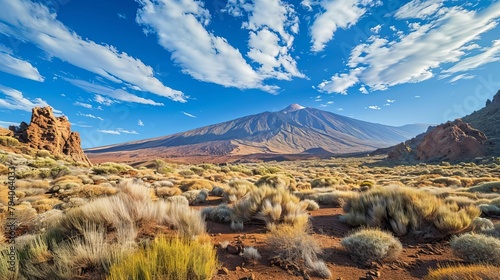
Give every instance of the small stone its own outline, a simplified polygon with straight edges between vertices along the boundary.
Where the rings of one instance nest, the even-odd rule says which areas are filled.
[[[243,272],[249,272],[250,270],[244,267],[241,268]]]
[[[228,245],[226,249],[229,253],[234,254],[239,254],[241,252],[239,247],[238,246],[230,245],[232,244]]]
[[[218,274],[223,275],[227,275],[229,274],[229,270],[227,268],[223,267],[220,269],[219,268]]]

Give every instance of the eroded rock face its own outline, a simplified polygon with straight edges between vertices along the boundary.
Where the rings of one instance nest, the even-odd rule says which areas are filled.
[[[70,123],[65,116],[59,117],[55,117],[51,107],[46,107],[42,108],[36,107],[32,109],[32,117],[29,125],[23,122],[18,129],[11,129],[20,142],[26,143],[29,147],[40,150],[43,149],[49,151],[54,155],[65,155],[69,156],[76,161],[82,162],[88,165],[92,165],[81,148],[81,140],[78,132],[71,132]]]
[[[459,161],[468,160],[487,155],[489,142],[484,133],[472,127],[460,119],[454,121],[439,125],[416,137],[394,147],[388,154],[388,158],[399,160],[412,160],[428,162],[431,161]]]
[[[457,118],[457,120],[440,125],[425,135],[423,141],[417,146],[416,155],[417,160],[425,161],[436,160],[456,161],[476,158],[487,154],[487,138],[483,132],[473,128],[468,124]]]

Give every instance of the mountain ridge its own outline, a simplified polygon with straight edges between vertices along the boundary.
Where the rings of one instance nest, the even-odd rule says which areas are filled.
[[[192,155],[197,149],[200,155],[210,155],[210,143],[225,154],[243,155],[257,153],[298,154],[313,149],[323,150],[330,153],[347,153],[369,151],[382,147],[387,147],[408,139],[425,130],[422,125],[411,125],[401,128],[362,121],[325,111],[296,104],[292,104],[280,111],[274,112],[265,112],[247,116],[224,122],[165,136],[101,147],[86,149],[86,153],[90,155],[99,153],[133,151],[147,149],[158,149],[171,152],[173,148],[178,147],[182,150],[187,146],[192,146],[195,150],[187,151]],[[179,152],[174,154],[181,156],[184,154]]]

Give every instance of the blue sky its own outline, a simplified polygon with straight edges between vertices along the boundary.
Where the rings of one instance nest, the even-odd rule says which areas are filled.
[[[74,130],[80,132],[84,148],[166,135],[265,111],[278,111],[292,103],[321,109],[363,120],[397,126],[412,123],[436,124],[462,116],[480,108],[500,87],[500,2],[488,0],[471,1],[449,0],[309,0],[299,1],[265,0],[250,1],[240,0],[182,1],[160,0],[0,0],[0,127],[29,120],[32,107],[51,105],[57,113],[68,117]]]

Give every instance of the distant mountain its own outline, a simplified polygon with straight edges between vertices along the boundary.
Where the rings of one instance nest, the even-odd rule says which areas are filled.
[[[367,122],[308,107],[293,104],[278,112],[267,112],[248,116],[222,123],[203,127],[185,132],[167,136],[85,150],[90,157],[99,154],[112,152],[155,151],[156,156],[173,157],[215,155],[219,156],[232,155],[267,154],[311,154],[326,153],[339,154],[370,151],[382,147],[387,147],[411,138],[427,129],[425,125],[408,125],[401,127],[395,127]],[[142,153],[135,153],[135,157],[140,157]]]

